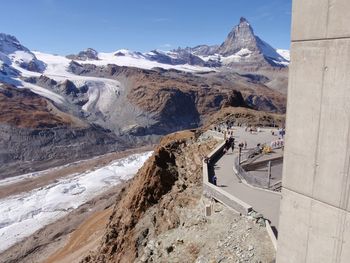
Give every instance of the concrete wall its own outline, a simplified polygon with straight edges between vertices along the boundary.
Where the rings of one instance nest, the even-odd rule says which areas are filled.
[[[282,200],[281,204],[277,258],[277,263],[328,262],[350,262],[350,207],[349,196],[350,181],[349,177],[350,141],[350,0],[293,0],[291,59],[288,94],[287,117],[287,130],[283,176]]]
[[[214,185],[209,182],[209,170],[208,164],[203,161],[203,194],[209,198],[213,198],[240,213],[246,215],[252,210],[252,207],[244,202],[238,198],[230,194],[218,187]],[[221,153],[225,145],[225,142],[221,142],[208,156],[210,163]]]

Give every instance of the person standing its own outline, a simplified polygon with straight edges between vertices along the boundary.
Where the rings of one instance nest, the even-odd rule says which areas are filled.
[[[216,187],[217,183],[217,178],[215,174],[213,177],[213,183]]]

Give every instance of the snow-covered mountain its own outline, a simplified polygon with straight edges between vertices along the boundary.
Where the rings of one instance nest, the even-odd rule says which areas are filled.
[[[210,46],[206,45],[202,45],[192,48],[178,49],[173,52],[179,52],[184,51],[189,52],[205,61],[217,62],[222,66],[240,68],[279,67],[283,67],[289,65],[289,59],[281,55],[277,50],[254,34],[254,30],[248,21],[242,17],[238,25],[234,27],[225,40],[221,45],[216,45]],[[286,54],[285,50],[284,54]]]
[[[146,53],[136,52],[124,49],[109,53],[100,53],[93,49],[89,48],[80,52],[76,55],[68,55],[67,58],[86,62],[97,65],[104,65],[107,63],[112,63],[117,65],[141,67],[149,69],[153,67],[170,68],[174,68],[187,71],[211,70],[207,68],[214,68],[219,71],[221,67],[244,67],[246,66],[255,68],[264,67],[283,67],[289,65],[289,58],[287,50],[276,49],[254,34],[253,28],[245,18],[241,18],[239,23],[228,35],[225,41],[220,45],[201,45],[194,47],[179,48],[171,51],[152,50]]]
[[[109,64],[114,64],[120,66],[127,66],[147,69],[160,68],[168,69],[173,68],[182,71],[198,72],[199,71],[220,71],[223,66],[226,69],[231,67],[237,70],[241,68],[280,67],[288,66],[289,60],[289,51],[285,50],[275,49],[255,35],[252,27],[245,18],[241,18],[239,23],[228,35],[225,41],[220,45],[201,45],[191,48],[180,48],[170,51],[153,50],[145,53],[137,52],[124,49],[109,53],[99,52],[91,48],[82,51],[75,55],[61,56],[56,56],[39,52],[32,52],[24,46],[13,36],[2,33],[0,33],[0,80],[9,83],[19,82],[23,84],[21,80],[18,80],[19,76],[23,75],[27,76],[36,75],[35,73],[44,73],[45,75],[70,76],[66,69],[72,60],[82,64],[92,64],[98,66],[105,66]]]
[[[42,61],[38,60],[35,56],[29,49],[25,47],[13,36],[2,33],[0,33],[0,58],[2,65],[6,64],[9,68],[10,66],[13,68],[19,67],[26,70],[37,72],[41,72],[45,69],[45,65]]]
[[[64,162],[67,156],[76,159],[119,149],[129,145],[157,139],[162,135],[181,129],[196,128],[206,116],[226,105],[248,107],[258,110],[285,112],[285,91],[287,74],[283,67],[288,63],[273,48],[254,35],[250,25],[245,19],[241,19],[240,24],[235,27],[223,44],[211,46],[203,45],[192,48],[180,48],[170,51],[153,50],[143,53],[123,49],[112,52],[99,52],[91,48],[82,51],[75,55],[61,56],[30,50],[24,46],[13,36],[0,33],[0,104],[2,111],[0,115],[0,137],[13,140],[10,144],[5,140],[0,141],[0,174],[5,173],[6,165],[12,165],[13,156],[17,156],[26,170],[33,161],[45,166],[49,157]],[[236,97],[242,97],[241,104],[234,103]],[[22,169],[17,163],[11,170]],[[265,67],[269,69],[260,72],[256,71]],[[38,129],[43,136],[36,136]],[[71,151],[64,151],[68,145]],[[46,141],[54,141],[53,145]]]
[[[245,18],[241,18],[239,24],[235,26],[221,45],[202,45],[191,48],[180,48],[170,51],[153,50],[145,53],[137,52],[124,49],[109,53],[99,52],[91,48],[82,51],[75,55],[62,56],[30,51],[13,36],[2,33],[0,35],[0,81],[9,84],[26,88],[57,103],[66,104],[66,94],[60,89],[62,82],[66,93],[74,91],[75,96],[73,99],[75,103],[84,103],[83,110],[87,110],[92,104],[100,113],[108,112],[108,105],[115,101],[122,88],[118,81],[100,77],[82,76],[72,73],[71,65],[75,63],[79,65],[93,65],[99,67],[105,67],[112,65],[151,69],[157,68],[168,69],[190,72],[217,72],[230,70],[239,72],[256,70],[262,67],[279,68],[288,65],[289,54],[288,50],[276,50],[254,34],[252,27]],[[42,74],[57,83],[57,90],[43,88],[43,85],[37,85],[36,81],[29,80],[33,78],[39,78]],[[67,89],[66,79],[70,81],[76,88],[72,90],[72,85]]]
[[[260,61],[264,60],[273,66],[283,65],[287,65],[288,61],[278,54],[276,50],[267,43],[254,34],[253,28],[250,24],[246,19],[242,17],[239,24],[233,28],[233,29],[228,35],[226,39],[220,46],[217,51],[221,55],[225,57],[234,56],[240,56],[243,63],[243,61],[247,62]]]
[[[149,52],[142,53],[123,49],[108,53],[95,51],[92,47],[82,51],[75,55],[60,56],[39,52],[33,52],[24,46],[13,36],[0,33],[0,82],[30,89],[33,92],[67,108],[76,114],[82,112],[94,121],[103,117],[103,125],[110,116],[110,108],[121,100],[120,95],[125,93],[124,87],[117,78],[112,77],[110,72],[102,74],[97,73],[97,66],[100,71],[112,65],[145,69],[166,70],[172,69],[182,72],[199,73],[214,72],[218,75],[222,72],[228,71],[243,73],[253,73],[260,68],[265,67],[271,69],[285,67],[288,63],[287,51],[276,50],[255,35],[252,27],[246,19],[241,18],[239,24],[235,26],[221,45],[202,45],[191,48],[180,48],[170,51],[153,50]],[[128,120],[135,118],[144,120],[142,122],[149,122],[147,114],[141,114],[135,106],[122,107],[120,102],[117,107],[120,111],[119,115],[114,114],[114,121],[122,123],[129,127],[133,126],[132,122],[121,120],[121,114],[128,115]],[[263,84],[274,86],[285,83],[283,75],[281,79],[268,81],[269,77]],[[284,88],[277,87],[278,91]],[[114,130],[115,126],[108,128]]]

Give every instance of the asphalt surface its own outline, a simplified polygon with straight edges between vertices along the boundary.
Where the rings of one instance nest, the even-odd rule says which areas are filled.
[[[278,224],[280,205],[281,196],[280,194],[246,185],[240,181],[238,177],[234,173],[233,168],[234,160],[238,153],[237,148],[233,153],[229,152],[221,157],[215,164],[214,168],[214,172],[217,177],[217,185],[224,190],[240,199],[253,207],[254,210],[262,214],[266,218],[270,220],[272,226],[278,229]],[[244,131],[244,128],[238,127],[234,129],[234,136],[236,140],[236,145],[241,141],[246,141],[249,148],[255,147],[259,143],[266,143],[278,139],[278,137],[272,135],[270,129],[257,133],[252,134]],[[281,166],[276,168],[281,170]]]

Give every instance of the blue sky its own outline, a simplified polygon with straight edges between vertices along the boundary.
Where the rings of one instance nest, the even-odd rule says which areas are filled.
[[[149,0],[24,0],[1,0],[0,32],[11,34],[15,36],[26,46],[31,49],[58,54],[66,54],[75,53],[88,47],[107,52],[123,48],[139,51],[148,51],[154,49],[168,50],[179,47],[194,46],[201,44],[218,44],[222,43],[233,26],[237,24],[241,16],[246,17],[252,25],[256,34],[276,48],[289,49],[290,37],[291,0]]]

